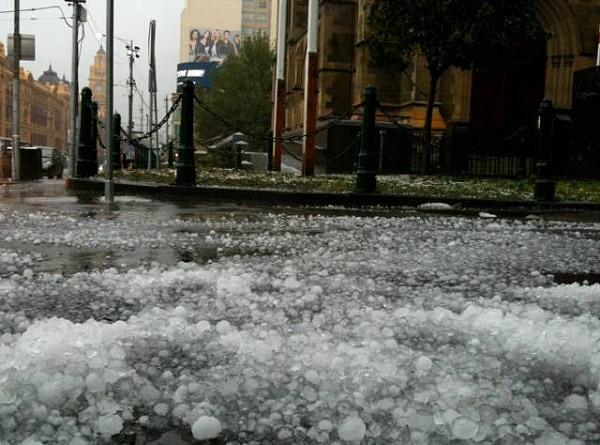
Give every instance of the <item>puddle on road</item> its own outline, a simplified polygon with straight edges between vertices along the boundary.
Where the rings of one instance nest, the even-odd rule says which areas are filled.
[[[60,273],[67,276],[80,272],[89,272],[95,270],[104,270],[109,268],[124,269],[130,269],[157,262],[167,266],[173,266],[180,262],[194,262],[200,264],[204,264],[211,260],[215,260],[222,255],[217,252],[217,248],[212,246],[198,246],[191,250],[184,250],[169,248],[139,248],[131,250],[93,250],[70,248],[50,248],[44,252],[44,261],[40,264],[33,267],[34,272]]]
[[[577,283],[582,284],[586,283],[590,285],[595,284],[600,284],[600,273],[590,272],[585,273],[563,272],[555,272],[551,273],[554,277],[554,282],[560,285]]]

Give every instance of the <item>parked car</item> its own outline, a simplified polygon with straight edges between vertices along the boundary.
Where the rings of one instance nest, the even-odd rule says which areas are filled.
[[[54,177],[58,178],[62,178],[65,164],[64,163],[64,158],[60,150],[51,147],[47,147],[40,147],[42,154],[42,174],[46,176],[50,179]]]

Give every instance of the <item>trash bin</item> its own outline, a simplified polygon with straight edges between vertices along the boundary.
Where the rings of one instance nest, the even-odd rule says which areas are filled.
[[[42,152],[40,148],[36,147],[20,147],[20,181],[27,181],[42,179]]]

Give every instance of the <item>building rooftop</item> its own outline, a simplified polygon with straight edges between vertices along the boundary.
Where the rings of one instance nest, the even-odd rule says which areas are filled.
[[[44,71],[44,73],[38,78],[38,82],[42,83],[43,84],[49,83],[53,85],[58,85],[60,81],[60,79],[55,71],[52,70],[52,65],[50,65],[48,70]]]

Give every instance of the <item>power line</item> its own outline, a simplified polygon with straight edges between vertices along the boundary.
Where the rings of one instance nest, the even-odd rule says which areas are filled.
[[[25,18],[21,17],[20,20],[23,21],[42,21],[59,20],[63,20],[63,17],[39,17]],[[14,19],[10,18],[0,18],[0,21],[11,21]]]
[[[97,34],[99,34],[103,36],[105,35],[105,33],[100,31],[100,29],[97,25],[93,16],[88,9],[87,14],[87,15],[90,20],[88,23],[95,28]]]
[[[149,107],[148,103],[146,103],[143,97],[143,92],[138,89],[136,84],[135,86],[134,84],[134,88],[136,91],[140,96],[141,101],[144,105],[146,108],[150,108]]]
[[[19,12],[33,12],[43,10],[53,9],[57,9],[60,10],[62,17],[59,17],[59,19],[62,18],[68,27],[72,28],[72,25],[68,22],[64,12],[60,6],[56,5],[52,6],[42,7],[37,8],[19,9]],[[0,10],[0,14],[7,13],[13,13],[15,12],[14,8],[13,10]],[[27,20],[40,20],[35,18],[31,18],[29,19],[24,19]],[[71,18],[72,20],[72,17],[68,17]]]
[[[102,47],[103,43],[101,39],[99,39],[97,34],[92,28],[92,27],[88,21],[87,24],[90,29],[90,30],[94,36],[94,37],[98,42]]]
[[[147,90],[148,86],[146,81],[145,83],[145,78],[143,73],[141,72],[139,67],[136,64],[134,67],[135,70],[139,76],[143,85]]]

